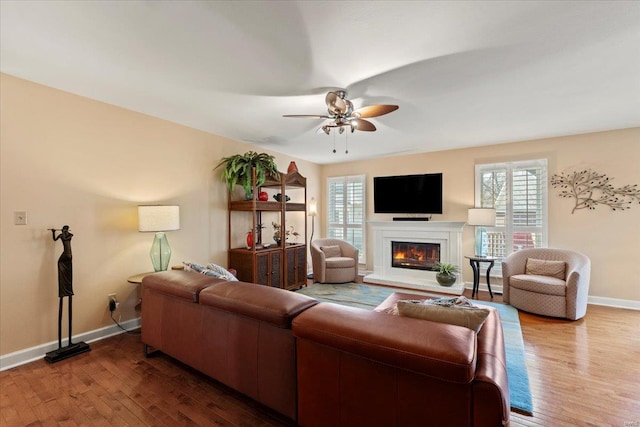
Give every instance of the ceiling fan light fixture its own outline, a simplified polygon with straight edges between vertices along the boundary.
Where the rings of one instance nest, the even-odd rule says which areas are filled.
[[[327,135],[331,134],[330,133],[330,130],[328,126],[327,125],[323,125],[325,126],[322,126],[322,131]]]

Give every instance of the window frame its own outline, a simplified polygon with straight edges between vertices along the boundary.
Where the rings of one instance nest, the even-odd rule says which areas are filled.
[[[326,194],[326,219],[327,229],[326,236],[332,237],[332,229],[341,229],[345,240],[359,248],[359,258],[358,262],[361,264],[366,264],[366,207],[367,209],[366,198],[367,178],[366,174],[359,174],[355,175],[348,175],[344,176],[328,177],[326,183],[327,187]],[[348,193],[347,185],[353,182],[357,182],[361,184],[362,190],[361,208],[362,214],[362,220],[360,224],[348,222],[349,218],[349,202],[347,197]],[[332,197],[332,186],[336,184],[342,184],[343,188],[344,199],[341,205],[343,222],[331,222],[333,216],[331,210],[336,204]],[[361,245],[358,245],[349,238],[348,230],[361,230],[362,238]]]
[[[475,164],[475,207],[495,208],[495,196],[490,206],[483,201],[482,186],[482,178],[484,173],[491,171],[505,171],[505,180],[506,190],[503,196],[505,198],[504,225],[497,225],[493,227],[476,227],[476,239],[482,238],[481,232],[496,232],[505,234],[505,240],[504,257],[520,249],[515,248],[514,234],[521,233],[540,233],[540,242],[534,247],[548,247],[548,227],[549,223],[548,208],[548,162],[546,158],[481,164]],[[540,215],[541,226],[529,225],[523,226],[514,224],[514,171],[522,170],[529,168],[540,168],[541,170],[538,186],[540,191],[539,198],[540,207],[537,211]],[[495,269],[497,273],[501,271],[501,266],[498,261]]]

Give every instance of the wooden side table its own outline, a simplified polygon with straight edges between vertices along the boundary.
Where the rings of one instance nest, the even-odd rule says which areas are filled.
[[[155,272],[145,272],[147,273],[142,273],[130,276],[127,279],[128,282],[134,284],[138,286],[142,283],[142,279],[146,276],[150,274],[153,274]],[[141,309],[142,298],[139,298],[139,299],[135,307],[136,311]]]
[[[478,292],[479,288],[480,276],[480,265],[483,261],[489,263],[486,273],[486,281],[489,292],[492,300],[493,296],[490,286],[490,273],[491,269],[494,265],[496,258],[492,257],[472,256],[465,256],[465,258],[469,259],[474,275],[473,287],[472,292],[472,298],[474,298]]]

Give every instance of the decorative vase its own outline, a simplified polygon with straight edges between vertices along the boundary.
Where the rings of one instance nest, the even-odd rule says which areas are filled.
[[[274,240],[278,246],[280,246],[281,240],[281,238],[277,237],[274,236]]]
[[[253,199],[253,195],[252,192],[246,192],[245,195],[245,200],[251,200]]]
[[[260,191],[258,195],[258,200],[261,201],[268,201],[268,193],[263,191]]]
[[[443,273],[438,272],[436,275],[436,279],[438,283],[442,286],[446,286],[447,287],[451,286],[455,283],[456,279],[456,275],[450,275]]]
[[[252,231],[248,231],[246,237],[246,244],[248,249],[252,248],[254,239],[253,233]]]
[[[294,172],[298,172],[298,169],[296,163],[293,161],[291,161],[288,167],[287,172],[289,174],[290,174]]]

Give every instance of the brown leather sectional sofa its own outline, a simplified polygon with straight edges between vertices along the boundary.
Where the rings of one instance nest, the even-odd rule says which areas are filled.
[[[462,327],[390,315],[383,311],[398,299],[416,299],[415,295],[393,294],[375,312],[321,302],[297,293],[241,282],[231,282],[187,271],[167,271],[146,276],[142,283],[142,341],[146,350],[159,350],[229,386],[284,415],[301,426],[398,426],[507,426],[509,419],[509,402],[503,337],[498,314],[493,310],[478,334]]]

